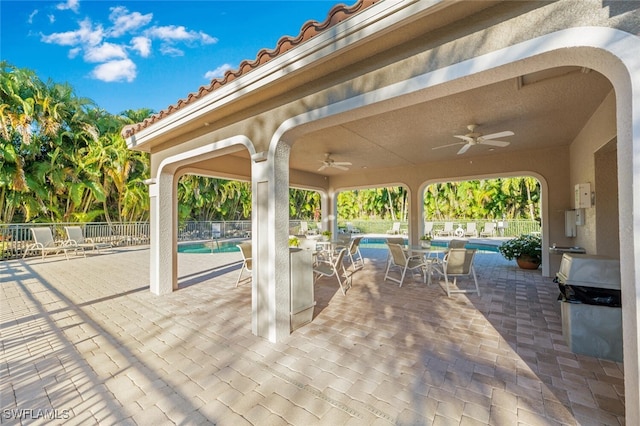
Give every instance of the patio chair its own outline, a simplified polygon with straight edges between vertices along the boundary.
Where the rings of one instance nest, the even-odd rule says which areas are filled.
[[[387,279],[399,283],[400,288],[402,285],[407,271],[414,271],[418,269],[424,274],[424,281],[426,284],[426,274],[424,270],[428,265],[423,256],[424,255],[408,256],[400,244],[387,243],[391,256],[391,261],[388,263],[384,279],[386,281]],[[392,266],[398,266],[401,270],[401,276],[399,279],[389,276],[389,272]]]
[[[480,237],[491,237],[495,235],[495,228],[496,224],[493,222],[486,222],[484,225],[483,231],[480,232]]]
[[[360,243],[363,237],[357,237],[352,239],[348,248],[348,257],[352,267],[354,271],[364,268],[364,261],[359,248]]]
[[[243,273],[246,269],[251,275],[252,269],[252,242],[244,242],[237,245],[240,250],[243,260],[242,267],[237,279],[235,287],[238,287],[240,281]]]
[[[446,222],[445,221],[443,230],[438,231],[438,236],[452,236],[453,234],[454,229],[453,228],[453,222]]]
[[[404,238],[400,237],[388,237],[387,239],[386,237],[386,242],[387,246],[390,244],[398,244],[404,248],[405,242]],[[388,267],[391,261],[391,252],[389,249],[387,252],[387,265]]]
[[[467,224],[466,229],[464,235],[466,237],[474,237],[474,238],[478,237],[478,235],[477,226],[475,222],[472,222]]]
[[[67,235],[67,240],[65,243],[68,247],[75,248],[82,248],[84,253],[85,249],[95,250],[99,252],[102,249],[112,248],[114,246],[110,243],[100,243],[94,242],[89,238],[85,238],[83,232],[82,228],[79,226],[65,226],[65,230]]]
[[[34,243],[26,248],[23,255],[23,260],[30,251],[35,252],[41,252],[43,261],[47,253],[52,253],[56,254],[62,252],[64,252],[66,259],[69,259],[67,251],[70,249],[62,242],[55,242],[53,236],[51,229],[47,227],[43,227],[41,228],[29,228],[33,237]]]
[[[331,260],[319,260],[317,264],[313,269],[314,273],[314,282],[322,276],[329,277],[335,276],[338,282],[343,295],[346,295],[346,291],[351,287],[352,282],[352,278],[345,269],[343,261],[348,249],[344,248]],[[344,284],[340,277],[344,277]]]
[[[467,241],[465,240],[455,239],[451,239],[448,244],[448,248],[452,249],[455,248],[465,248]]]
[[[386,231],[387,234],[400,234],[400,230],[401,224],[400,222],[394,222],[392,226],[392,229]]]
[[[448,251],[443,260],[442,269],[442,273],[445,279],[445,290],[449,298],[452,293],[476,293],[480,296],[479,288],[474,266],[473,267],[474,258],[476,253],[476,249],[453,248]],[[472,276],[475,284],[475,289],[463,289],[457,288],[457,277],[469,277]],[[451,289],[450,280],[453,277],[453,285],[455,289]]]

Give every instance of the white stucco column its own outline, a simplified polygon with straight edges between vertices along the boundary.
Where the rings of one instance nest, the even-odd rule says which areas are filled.
[[[326,208],[327,213],[325,222],[323,218],[323,224],[326,223],[327,228],[332,234],[332,239],[336,238],[338,231],[338,220],[337,222],[338,214],[337,209],[338,199],[338,193],[332,187],[327,193],[326,201],[327,199]],[[323,215],[325,210],[323,209]]]
[[[252,332],[273,342],[277,342],[290,334],[290,299],[288,234],[289,226],[289,159],[290,147],[285,143],[279,143],[273,152],[254,154],[252,164],[252,239],[253,243],[252,298]]]
[[[176,243],[177,235],[175,215],[176,205],[174,185],[174,175],[166,173],[161,173],[157,181],[149,186],[150,208],[150,291],[157,295],[167,294],[177,289],[177,264]]]

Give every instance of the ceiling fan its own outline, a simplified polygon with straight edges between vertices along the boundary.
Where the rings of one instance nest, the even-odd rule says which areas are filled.
[[[467,126],[470,132],[465,135],[454,135],[454,137],[461,139],[464,141],[431,148],[434,149],[438,149],[463,144],[463,145],[457,153],[458,155],[463,154],[473,145],[487,145],[499,147],[507,147],[511,142],[497,140],[495,139],[514,135],[513,131],[505,131],[487,135],[483,135],[475,131],[477,126],[478,125],[472,124]]]
[[[338,162],[332,159],[331,157],[331,153],[325,153],[325,159],[320,161],[324,164],[317,171],[321,171],[327,168],[335,168],[341,170],[347,170],[349,169],[344,166],[350,166],[353,164],[349,162]]]

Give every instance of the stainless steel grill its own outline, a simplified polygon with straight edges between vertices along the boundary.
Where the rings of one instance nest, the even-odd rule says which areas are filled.
[[[623,357],[622,344],[622,319],[620,289],[620,273],[619,260],[602,256],[564,253],[556,278],[560,291],[563,335],[572,352],[608,359],[621,362]]]

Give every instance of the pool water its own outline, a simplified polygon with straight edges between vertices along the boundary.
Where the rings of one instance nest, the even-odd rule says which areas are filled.
[[[178,253],[204,254],[211,253],[220,253],[239,252],[237,245],[242,241],[221,241],[219,242],[194,243],[178,244]],[[366,237],[361,240],[360,248],[377,249],[386,249],[386,238],[376,238]],[[467,243],[466,248],[487,252],[498,252],[498,247],[489,245]],[[430,243],[433,247],[446,248],[448,243],[444,240],[435,240]],[[405,238],[405,244],[408,242]]]
[[[360,246],[362,248],[377,248],[386,249],[386,238],[372,238],[366,237],[362,239]],[[498,247],[491,245],[475,244],[471,243],[467,243],[465,247],[469,249],[476,249],[480,251],[498,253]],[[443,248],[447,248],[448,242],[444,240],[433,240],[430,244],[434,247]],[[407,243],[408,239],[404,239],[406,245]]]
[[[240,241],[222,241],[220,242],[194,243],[180,244],[178,246],[178,253],[202,254],[213,253],[220,253],[239,252],[239,248],[235,245],[240,243]]]

